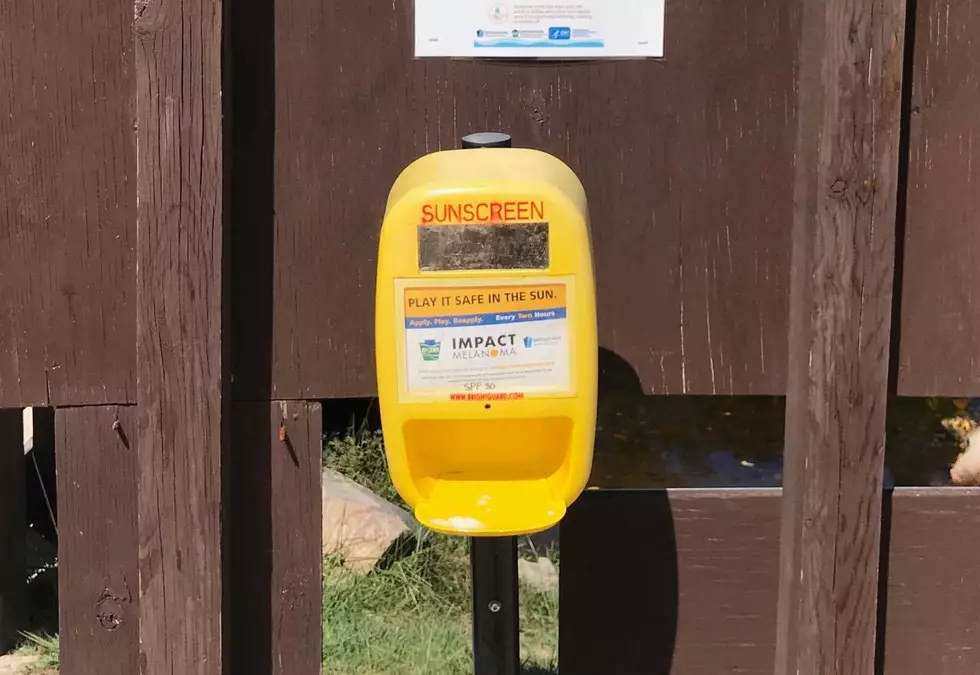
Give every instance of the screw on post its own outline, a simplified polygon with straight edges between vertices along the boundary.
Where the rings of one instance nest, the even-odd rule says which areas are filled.
[[[473,589],[473,635],[474,675],[516,675],[520,672],[519,641],[517,550],[517,537],[473,537],[471,547],[471,565]]]

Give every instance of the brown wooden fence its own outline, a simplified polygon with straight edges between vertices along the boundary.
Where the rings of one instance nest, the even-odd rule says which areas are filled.
[[[980,156],[980,5],[950,0],[764,0],[667,0],[666,60],[535,64],[411,59],[412,3],[299,1],[143,0],[53,4],[14,0],[0,3],[0,404],[0,636],[9,631],[22,594],[18,535],[23,499],[19,407],[55,407],[59,498],[62,673],[316,674],[320,658],[319,470],[321,401],[374,394],[372,298],[377,238],[388,187],[401,168],[423,153],[452,147],[470,130],[501,129],[568,162],[584,180],[592,209],[602,346],[628,364],[645,394],[786,394],[786,491],[588,492],[570,512],[562,531],[561,668],[563,673],[800,673],[808,675],[973,675],[980,671],[979,494],[970,490],[897,490],[881,499],[886,396],[980,396],[980,293],[973,299],[980,247],[973,159]]]

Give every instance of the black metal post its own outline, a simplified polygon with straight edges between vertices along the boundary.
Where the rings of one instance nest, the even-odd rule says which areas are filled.
[[[519,643],[519,603],[516,537],[472,538],[471,550],[474,671],[475,675],[518,675],[520,668]]]
[[[519,600],[516,537],[478,537],[471,540],[473,646],[475,675],[518,675],[520,670],[519,635]],[[479,132],[464,137],[461,144],[464,149],[513,147],[510,135],[497,132]]]

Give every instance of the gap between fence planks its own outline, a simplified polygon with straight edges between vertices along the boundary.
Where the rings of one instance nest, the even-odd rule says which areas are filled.
[[[25,601],[26,580],[25,479],[22,422],[22,412],[18,410],[0,410],[0,552],[0,627],[0,654],[19,640],[17,632],[21,625]]]

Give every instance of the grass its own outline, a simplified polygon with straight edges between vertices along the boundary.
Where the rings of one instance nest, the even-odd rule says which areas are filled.
[[[399,560],[386,569],[363,575],[346,570],[339,559],[328,560],[324,569],[324,590],[323,674],[329,675],[463,675],[472,672],[472,661],[468,586],[464,578],[465,558],[455,566],[458,581],[453,584],[432,576],[438,569],[451,568],[453,548],[443,550],[437,542],[419,553]],[[524,587],[521,593],[522,658],[526,675],[550,675],[557,672],[557,591],[543,592]]]
[[[323,675],[451,675],[472,673],[469,564],[467,540],[420,530],[415,540],[414,548],[384,567],[364,576],[344,569],[341,559],[326,560],[324,570],[324,594]],[[323,464],[372,490],[377,494],[404,507],[388,477],[382,436],[362,428],[326,441]],[[522,587],[520,608],[523,672],[527,675],[554,675],[557,671],[558,592]],[[537,555],[528,542],[521,542],[524,554]],[[540,552],[558,564],[557,552]]]
[[[24,643],[16,652],[17,654],[33,656],[37,659],[31,668],[31,672],[40,674],[51,672],[57,672],[59,665],[60,650],[59,637],[26,632],[22,634],[25,639]]]

